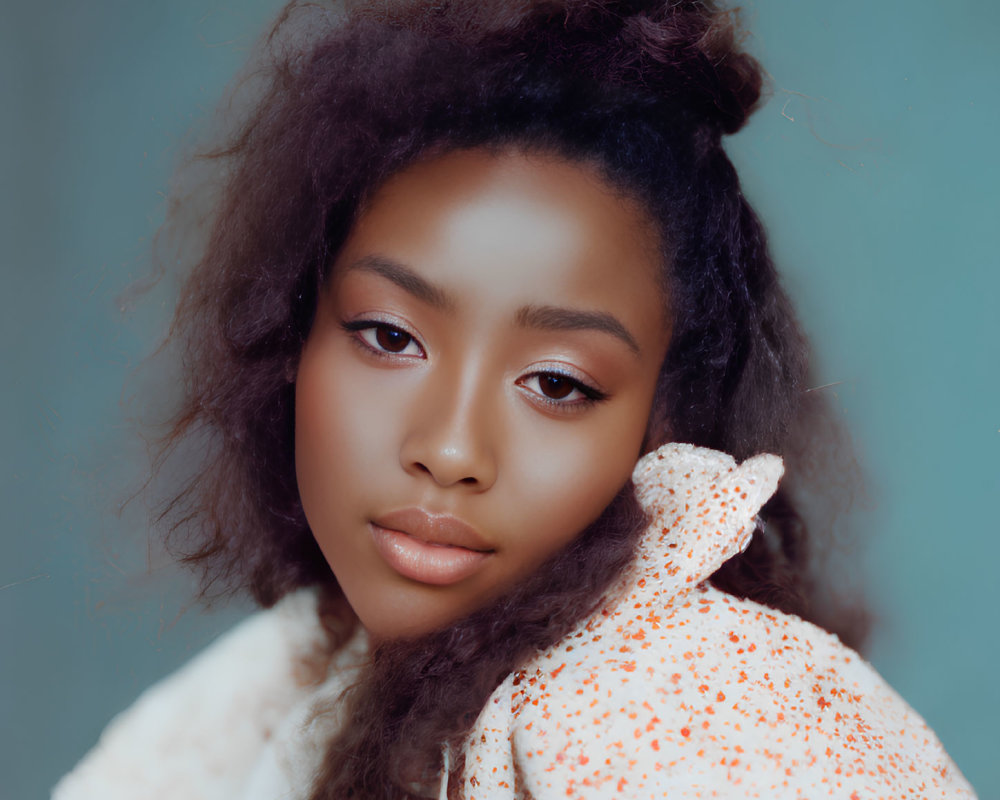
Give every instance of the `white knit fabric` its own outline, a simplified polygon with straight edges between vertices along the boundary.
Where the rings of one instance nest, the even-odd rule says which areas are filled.
[[[304,797],[323,755],[325,744],[337,729],[335,716],[313,714],[317,703],[332,704],[356,677],[367,656],[367,641],[362,630],[335,656],[326,680],[316,684],[309,665],[322,650],[325,634],[319,623],[314,591],[300,591],[286,597],[272,609],[252,615],[175,673],[144,692],[132,706],[112,720],[94,749],[53,789],[53,800],[263,800]]]
[[[774,456],[758,456],[738,466],[727,454],[673,443],[641,459],[633,475],[640,499],[652,517],[630,570],[572,633],[506,678],[490,696],[465,744],[463,772],[442,785],[442,795],[473,800],[576,798],[970,798],[972,790],[918,715],[858,656],[831,635],[802,620],[723,593],[704,582],[717,567],[746,546],[757,511],[775,490],[783,468]],[[315,715],[316,703],[331,706],[363,667],[367,644],[362,632],[337,654],[324,681],[310,681],[305,667],[323,647],[314,594],[304,590],[244,622],[177,673],[149,690],[110,724],[97,746],[55,789],[54,800],[149,798],[157,800],[269,800],[307,797],[325,746],[339,725],[336,712]]]

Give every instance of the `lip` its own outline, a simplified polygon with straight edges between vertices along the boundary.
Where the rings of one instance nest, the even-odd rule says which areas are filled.
[[[369,523],[376,550],[389,566],[406,578],[432,585],[449,585],[465,579],[480,570],[493,552],[488,542],[470,526],[457,518],[446,515],[436,515],[417,508],[408,508],[382,515]]]

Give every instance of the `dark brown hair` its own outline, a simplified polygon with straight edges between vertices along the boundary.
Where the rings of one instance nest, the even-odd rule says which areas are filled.
[[[452,149],[518,147],[597,164],[609,182],[641,201],[663,230],[663,280],[674,330],[649,423],[649,445],[680,440],[727,451],[740,459],[765,450],[786,456],[793,487],[805,445],[815,433],[816,408],[805,406],[807,348],[768,255],[763,228],[747,202],[721,140],[741,127],[761,96],[762,74],[756,61],[740,49],[733,15],[704,0],[568,0],[445,2],[351,2],[340,15],[297,2],[288,6],[266,42],[261,95],[234,137],[209,157],[225,177],[209,220],[209,235],[186,284],[173,334],[184,347],[185,396],[165,443],[164,456],[195,452],[186,480],[161,509],[175,549],[205,576],[205,590],[246,589],[265,607],[299,586],[321,586],[333,646],[353,618],[304,518],[295,482],[293,443],[294,374],[322,282],[364,199],[390,175],[428,154]],[[527,655],[555,641],[586,613],[628,561],[643,522],[629,485],[595,523],[538,574],[491,607],[420,640],[388,643],[375,650],[370,670],[349,698],[351,722],[331,747],[315,797],[393,797],[438,768],[440,745],[459,742],[495,685]],[[747,551],[724,565],[711,580],[725,590],[836,627],[812,600],[820,591],[808,567],[807,528],[785,488],[763,509],[766,522]]]

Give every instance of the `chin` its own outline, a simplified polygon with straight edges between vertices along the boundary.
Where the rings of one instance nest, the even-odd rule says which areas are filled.
[[[361,624],[374,642],[382,642],[417,638],[443,630],[457,621],[458,617],[441,613],[434,613],[430,611],[418,611],[414,613],[411,606],[407,612],[401,612],[398,608],[371,610],[361,613],[356,612]]]

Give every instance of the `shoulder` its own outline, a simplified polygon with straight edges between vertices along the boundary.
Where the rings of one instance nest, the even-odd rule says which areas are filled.
[[[505,681],[487,704],[467,752],[467,794],[496,774],[515,776],[536,799],[558,796],[643,798],[664,796],[791,797],[829,792],[844,797],[902,796],[910,788],[927,797],[972,797],[972,791],[922,719],[856,654],[828,633],[804,621],[702,585],[663,616],[636,623],[609,618],[572,641],[563,642]]]
[[[104,800],[142,796],[191,800],[234,796],[263,747],[288,711],[314,688],[316,674],[308,671],[310,657],[321,651],[326,641],[316,613],[316,593],[307,589],[288,596],[272,609],[253,614],[177,671],[145,691],[134,704],[112,720],[93,749],[57,786],[52,796],[57,800],[100,797]]]
[[[650,521],[630,570],[577,628],[500,684],[483,709],[465,745],[465,798],[478,798],[654,798],[842,796],[968,798],[973,793],[922,719],[856,654],[831,635],[806,621],[718,591],[707,582],[715,569],[742,549],[753,533],[755,515],[777,486],[783,466],[774,456],[758,455],[739,464],[723,453],[672,443],[641,459],[632,478]]]

